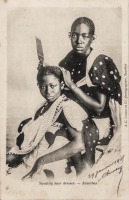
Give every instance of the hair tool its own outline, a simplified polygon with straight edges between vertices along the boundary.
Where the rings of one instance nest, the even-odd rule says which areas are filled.
[[[36,41],[37,53],[39,61],[38,70],[43,66],[44,58],[43,50],[41,40],[40,39],[36,37]]]

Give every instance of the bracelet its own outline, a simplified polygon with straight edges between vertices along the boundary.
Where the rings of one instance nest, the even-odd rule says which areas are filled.
[[[72,84],[71,87],[72,91],[73,90],[78,86],[76,84]]]

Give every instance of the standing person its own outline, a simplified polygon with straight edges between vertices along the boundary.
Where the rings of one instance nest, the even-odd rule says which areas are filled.
[[[121,105],[121,89],[119,83],[121,79],[117,68],[113,61],[109,56],[97,53],[91,46],[92,43],[95,39],[95,26],[92,20],[86,17],[81,17],[76,19],[73,23],[71,27],[71,31],[69,34],[71,41],[72,48],[73,48],[59,64],[62,70],[66,86],[65,94],[70,98],[76,101],[87,111],[91,125],[85,127],[90,131],[86,131],[86,153],[83,155],[88,163],[92,166],[95,162],[95,149],[96,145],[104,145],[108,144],[114,133],[113,131],[114,123],[112,115],[110,106],[109,105],[110,99],[113,99]],[[99,130],[99,139],[92,127],[94,121]],[[96,138],[96,140],[93,139]]]
[[[35,175],[38,175],[40,172],[39,180],[44,180],[44,174],[50,174],[56,178],[66,175],[65,178],[69,178],[69,175],[65,173],[65,170],[67,159],[76,154],[80,152],[85,149],[83,135],[83,122],[87,117],[86,113],[78,104],[73,101],[69,99],[64,95],[61,95],[63,89],[63,85],[61,83],[63,76],[61,71],[59,67],[49,66],[45,67],[41,66],[38,70],[37,78],[39,89],[41,94],[46,100],[43,104],[37,111],[31,119],[26,120],[22,123],[18,129],[20,133],[16,140],[16,145],[11,149],[7,155],[7,164],[12,170],[8,172],[20,179],[24,176],[24,178],[31,178]],[[75,114],[78,109],[79,114],[77,115]],[[64,131],[67,127],[68,132]],[[80,168],[84,166],[81,165]]]

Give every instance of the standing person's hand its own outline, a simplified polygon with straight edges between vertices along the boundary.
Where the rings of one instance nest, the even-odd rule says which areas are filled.
[[[61,67],[61,72],[62,70],[64,80],[66,85],[67,85],[67,87],[71,89],[71,86],[75,84],[74,83],[71,78],[71,75],[69,71]]]
[[[35,173],[36,174],[40,173],[41,169],[42,170],[44,163],[44,161],[42,157],[41,157],[37,159],[33,167],[30,172],[23,177],[22,180],[28,179],[33,177]]]

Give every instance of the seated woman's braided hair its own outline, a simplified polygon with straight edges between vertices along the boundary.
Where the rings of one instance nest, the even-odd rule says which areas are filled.
[[[48,75],[54,75],[59,81],[60,82],[65,82],[63,80],[63,76],[62,72],[60,68],[56,66],[44,66],[46,67],[40,66],[42,67],[38,68],[37,80],[38,84],[37,82],[38,85],[42,83],[42,77]]]

